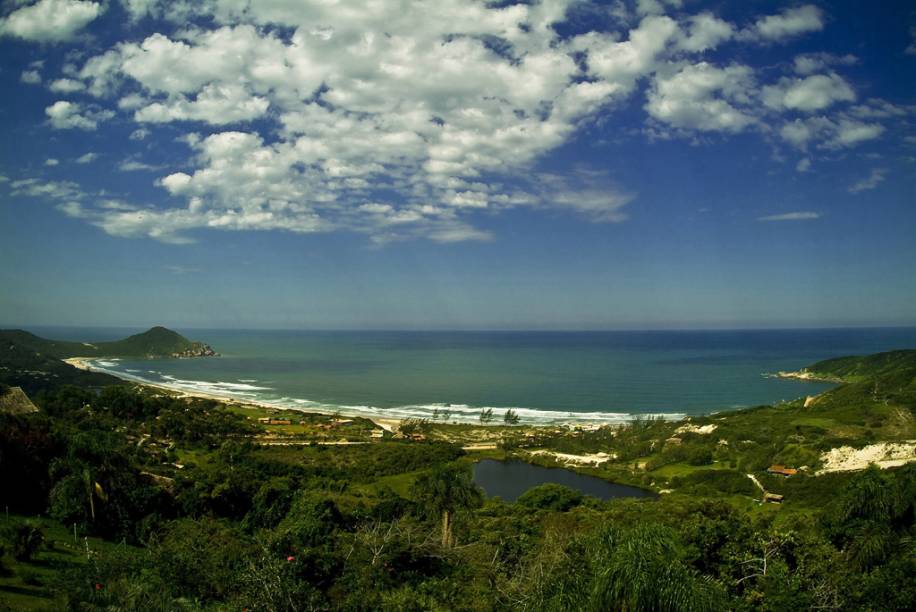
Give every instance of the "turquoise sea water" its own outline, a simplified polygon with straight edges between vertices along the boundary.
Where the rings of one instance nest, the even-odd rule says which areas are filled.
[[[635,415],[662,414],[673,417],[707,413],[792,399],[826,390],[831,385],[769,378],[765,374],[802,367],[824,358],[916,347],[916,328],[722,331],[576,332],[329,332],[210,330],[178,330],[188,337],[211,344],[222,356],[214,359],[96,360],[95,366],[113,373],[190,390],[206,391],[304,409],[339,410],[343,413],[426,417],[449,404],[453,420],[475,420],[483,407],[493,407],[498,418],[504,408],[516,408],[524,422],[627,420]],[[32,330],[48,337],[94,341],[119,337],[142,330],[45,329]]]

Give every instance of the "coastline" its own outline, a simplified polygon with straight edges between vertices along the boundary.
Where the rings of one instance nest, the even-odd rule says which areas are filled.
[[[790,379],[810,382],[814,382],[840,384],[844,383],[845,381],[839,378],[820,375],[820,376],[803,369],[796,371],[780,371],[770,376],[775,378],[786,379]]]
[[[334,413],[315,409],[304,410],[255,400],[238,398],[228,395],[222,395],[196,390],[189,390],[130,377],[101,368],[93,368],[89,362],[98,357],[72,357],[63,359],[64,363],[85,371],[101,372],[131,383],[175,394],[179,397],[205,399],[213,400],[227,405],[231,404],[273,410],[330,415]],[[394,417],[379,417],[375,415],[358,414],[356,415],[370,420],[380,427],[390,432],[396,432],[404,419]]]
[[[224,403],[270,410],[327,415],[337,414],[343,416],[364,418],[370,420],[380,427],[393,433],[397,431],[403,422],[414,418],[428,419],[428,416],[382,415],[375,411],[354,409],[346,407],[332,407],[315,404],[304,405],[300,407],[197,389],[190,389],[182,386],[150,381],[141,377],[96,365],[92,363],[102,358],[96,356],[79,356],[62,359],[67,364],[82,370],[107,374],[126,382],[174,394],[180,397],[207,399]],[[563,428],[581,430],[592,430],[604,427],[620,427],[643,417],[661,418],[667,421],[676,422],[690,419],[690,415],[683,413],[614,414],[609,418],[596,417],[598,413],[584,413],[582,418],[577,419],[569,415],[565,418],[541,422],[525,420],[522,425],[526,428]],[[450,424],[470,425],[484,427],[496,427],[504,425],[499,418],[489,423],[477,423],[476,418],[482,408],[473,411],[474,419],[457,417]]]

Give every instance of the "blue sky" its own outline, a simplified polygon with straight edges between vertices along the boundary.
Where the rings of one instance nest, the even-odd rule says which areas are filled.
[[[916,324],[916,11],[909,2],[703,2],[687,0],[512,2],[299,2],[293,1],[13,0],[0,7],[0,224],[0,325],[171,325],[180,327],[534,329],[769,327]]]

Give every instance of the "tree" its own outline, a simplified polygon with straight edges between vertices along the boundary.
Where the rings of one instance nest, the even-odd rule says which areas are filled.
[[[504,417],[504,422],[508,425],[514,425],[519,424],[520,418],[514,410],[510,409],[505,412]]]
[[[463,465],[440,466],[440,465],[418,478],[413,486],[413,495],[430,514],[442,516],[442,527],[441,542],[443,547],[448,548],[454,544],[453,527],[453,514],[458,510],[478,505],[482,500],[482,494],[473,481],[470,469]]]
[[[481,411],[479,418],[480,422],[485,424],[491,421],[493,417],[493,411],[490,407]]]

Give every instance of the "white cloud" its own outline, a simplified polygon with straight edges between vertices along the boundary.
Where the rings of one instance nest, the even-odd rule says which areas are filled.
[[[811,167],[811,160],[808,158],[803,158],[796,164],[796,170],[801,173],[808,172]]]
[[[87,109],[77,103],[61,100],[46,108],[45,112],[52,126],[56,129],[70,129],[95,130],[99,122],[107,120],[114,116],[113,111],[102,111]]]
[[[60,163],[58,159],[53,158],[49,158],[45,160],[44,165],[50,167],[56,166]]]
[[[828,53],[809,53],[801,55],[795,57],[793,63],[794,69],[797,74],[804,75],[809,75],[826,70],[828,68],[835,65],[843,65],[848,66],[857,64],[859,60],[853,55],[849,54],[842,56],[838,56]]]
[[[770,222],[787,221],[795,221],[814,220],[821,217],[820,213],[809,211],[797,211],[795,212],[791,212],[758,217],[758,221]]]
[[[99,156],[96,152],[88,152],[83,155],[79,157],[74,161],[79,164],[87,164],[92,162],[96,160]]]
[[[753,88],[752,71],[747,66],[734,65],[721,69],[705,62],[675,68],[671,71],[662,71],[657,75],[649,92],[646,110],[654,118],[674,127],[707,131],[739,132],[756,121],[753,117],[738,107],[750,103],[749,91]]]
[[[721,43],[730,39],[735,35],[734,27],[729,23],[716,17],[709,12],[705,12],[689,18],[689,27],[687,35],[681,37],[677,44],[678,49],[690,52],[701,52],[715,48]]]
[[[49,89],[53,92],[58,93],[71,93],[85,90],[85,85],[80,81],[67,78],[61,78],[55,80],[49,85]]]
[[[66,181],[42,181],[38,179],[31,178],[12,181],[10,185],[12,189],[12,195],[24,195],[32,197],[45,198],[56,200],[77,200],[83,197],[83,193],[79,186],[75,183]]]
[[[668,8],[680,8],[682,5],[682,0],[636,0],[636,13],[640,16],[664,14]]]
[[[882,182],[885,180],[887,172],[886,169],[881,169],[877,168],[871,170],[870,174],[866,177],[854,183],[849,187],[848,191],[854,194],[874,189]]]
[[[764,41],[778,41],[804,33],[823,30],[824,24],[822,10],[813,5],[804,5],[799,7],[788,9],[777,15],[767,16],[759,19],[747,30],[743,34],[745,38]]]
[[[779,131],[781,138],[801,150],[807,150],[812,143],[819,148],[831,150],[849,148],[874,139],[882,135],[885,129],[881,124],[864,122],[842,115],[837,120],[823,116],[811,117],[804,119],[797,119],[783,124]]]
[[[773,109],[779,110],[786,109],[810,112],[824,109],[838,102],[854,102],[857,96],[849,84],[841,77],[834,73],[813,75],[803,78],[781,78],[777,85],[763,87],[762,96],[764,104]]]
[[[42,80],[40,73],[36,70],[26,70],[21,73],[20,80],[22,83],[31,84],[40,84]]]
[[[292,2],[285,0],[182,2],[120,0],[129,18],[185,21],[180,26],[116,44],[77,67],[67,68],[51,88],[79,88],[113,111],[62,100],[46,109],[52,127],[92,130],[116,112],[138,123],[129,138],[142,141],[168,123],[186,123],[169,130],[169,138],[188,144],[191,154],[185,165],[158,175],[156,183],[169,198],[162,207],[115,208],[77,197],[82,217],[115,235],[184,242],[198,229],[361,232],[378,243],[422,236],[436,240],[485,239],[490,235],[472,225],[482,214],[520,206],[562,209],[598,222],[621,221],[633,195],[614,184],[578,185],[535,178],[537,160],[605,116],[648,81],[644,105],[651,129],[669,136],[692,136],[697,132],[729,134],[754,129],[766,134],[774,124],[784,140],[812,157],[817,150],[850,147],[877,136],[883,128],[877,114],[890,110],[871,101],[838,113],[831,105],[855,100],[851,85],[830,69],[846,61],[811,53],[780,69],[787,76],[761,89],[750,66],[700,61],[701,55],[727,42],[774,41],[824,27],[820,10],[807,5],[758,19],[744,31],[708,12],[684,16],[681,1],[643,0],[634,6],[641,22],[614,21],[618,32],[590,32],[564,39],[554,27],[578,0],[498,5],[483,1],[451,0],[415,4],[406,12],[400,3]],[[118,165],[121,170],[154,170],[149,164],[130,158]],[[623,15],[619,3],[604,12]],[[176,140],[174,129],[189,132]]]
[[[102,13],[101,3],[76,0],[40,0],[36,3],[16,9],[5,18],[0,20],[0,36],[6,35],[37,42],[53,42],[70,40],[84,27]]]
[[[135,159],[126,159],[119,163],[118,168],[121,172],[144,171],[155,171],[161,169],[161,166],[152,165]]]

